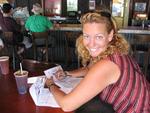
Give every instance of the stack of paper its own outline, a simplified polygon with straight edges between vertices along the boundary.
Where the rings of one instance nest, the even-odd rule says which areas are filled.
[[[55,107],[59,107],[59,106],[55,100],[53,96],[49,90],[48,88],[44,88],[45,82],[45,77],[46,79],[45,74],[44,76],[34,77],[28,79],[28,82],[33,83],[31,82],[36,82],[30,87],[29,91],[33,100],[34,100],[34,103],[38,106],[46,106]],[[66,93],[68,93],[80,82],[82,78],[75,78],[67,76],[66,78],[59,80],[55,79],[55,84],[57,84],[60,88],[60,89]],[[59,68],[63,69],[60,67],[62,66],[59,66],[46,70],[46,76],[48,77],[53,76],[53,73]]]

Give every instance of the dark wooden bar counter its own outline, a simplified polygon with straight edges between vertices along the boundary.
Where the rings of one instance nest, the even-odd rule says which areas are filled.
[[[118,33],[125,34],[139,34],[150,35],[150,28],[145,27],[143,30],[143,28],[139,26],[140,27],[131,26],[127,26],[129,27],[120,28],[118,31]]]
[[[138,26],[139,27],[133,26],[129,26],[127,27],[119,28],[118,33],[121,34],[145,34],[149,35],[150,33],[150,28],[146,27],[143,29],[142,27]],[[53,30],[66,31],[78,32],[76,31],[81,32],[82,31],[81,24],[60,24],[58,28],[51,29]]]
[[[136,41],[136,36],[139,35],[150,35],[150,28],[144,27],[146,28],[143,28],[139,26],[138,27],[134,26],[130,26],[122,28],[121,27],[118,31],[118,35],[119,34],[125,35],[124,36],[127,40],[128,42],[132,44],[132,42],[133,44],[135,39]]]
[[[59,108],[43,107],[39,107],[35,105],[29,93],[29,92],[26,94],[22,95],[18,94],[16,84],[15,79],[13,75],[13,72],[12,72],[8,75],[0,75],[0,113],[66,113],[64,112]],[[69,113],[74,113],[72,112],[66,112]]]

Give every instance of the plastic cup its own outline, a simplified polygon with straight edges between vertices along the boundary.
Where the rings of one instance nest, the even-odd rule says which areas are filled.
[[[27,87],[28,89],[27,81],[28,75],[28,71],[23,70],[21,75],[21,71],[16,71],[14,74],[16,81],[18,92],[19,94],[23,94],[27,93]]]
[[[0,57],[0,68],[1,74],[5,75],[9,74],[9,57],[7,56],[4,56]]]

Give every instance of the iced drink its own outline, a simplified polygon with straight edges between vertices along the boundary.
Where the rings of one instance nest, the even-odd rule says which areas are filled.
[[[22,73],[21,73],[20,69],[18,72],[17,70],[14,74],[16,81],[17,87],[19,94],[25,94],[27,91],[27,87],[28,89],[27,85],[28,71],[22,71]]]
[[[4,56],[0,57],[0,68],[1,74],[5,75],[9,74],[9,57],[7,56]]]

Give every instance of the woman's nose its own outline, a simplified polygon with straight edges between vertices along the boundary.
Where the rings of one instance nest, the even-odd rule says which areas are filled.
[[[90,38],[89,42],[89,46],[92,47],[95,45],[95,39],[94,38]]]

